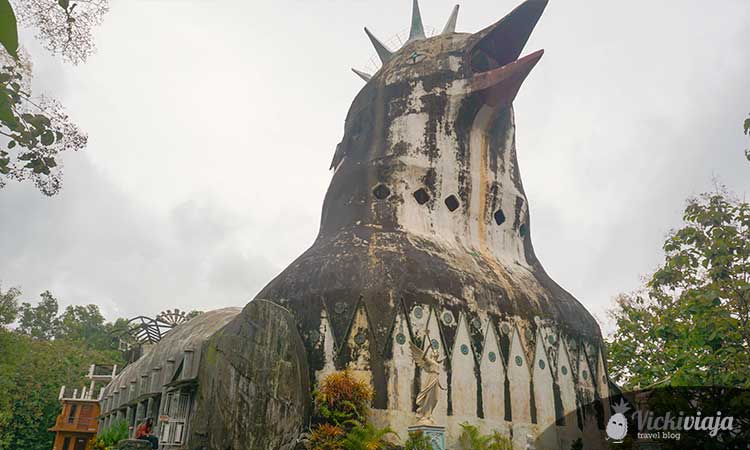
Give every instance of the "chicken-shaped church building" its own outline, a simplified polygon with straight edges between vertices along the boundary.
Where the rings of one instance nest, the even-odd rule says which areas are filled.
[[[178,438],[167,436],[175,445],[190,449],[233,450],[295,449],[310,420],[313,389],[324,374],[347,368],[375,390],[371,419],[405,437],[407,427],[414,423],[421,376],[410,351],[410,343],[432,346],[442,363],[434,422],[446,427],[448,448],[454,446],[464,421],[511,436],[515,448],[526,448],[529,438],[536,448],[568,449],[577,438],[602,435],[609,407],[583,407],[610,396],[601,333],[596,321],[579,302],[546,274],[532,247],[530,215],[517,161],[513,101],[525,79],[543,55],[541,50],[521,56],[522,50],[545,8],[546,0],[527,0],[498,22],[474,34],[456,32],[457,6],[441,34],[426,37],[418,5],[414,0],[409,39],[394,52],[365,29],[383,65],[374,75],[354,70],[365,82],[346,116],[344,135],[331,160],[333,176],[324,201],[319,234],[312,246],[275,278],[243,310],[212,311],[179,326],[144,357],[127,367],[105,391],[102,420],[132,410],[173,421],[168,396],[176,389],[185,405]]]

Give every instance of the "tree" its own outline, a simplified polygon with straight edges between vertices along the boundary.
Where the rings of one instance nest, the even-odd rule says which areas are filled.
[[[0,188],[4,187],[8,180],[22,181],[31,180],[46,195],[55,195],[61,188],[62,169],[58,157],[61,152],[82,150],[87,145],[87,138],[70,119],[59,102],[44,96],[34,98],[31,94],[31,65],[19,47],[16,14],[21,23],[38,29],[37,36],[53,54],[58,54],[75,64],[82,62],[95,50],[91,33],[92,28],[100,23],[102,17],[108,10],[108,0],[19,0],[15,2],[15,11],[8,0],[0,0],[0,42],[6,51],[0,50],[0,173]]]
[[[19,311],[17,299],[21,294],[21,292],[18,288],[12,287],[3,293],[1,284],[0,286],[0,328],[9,325],[15,321]]]
[[[56,416],[60,413],[60,404],[56,397],[62,385],[80,388],[85,382],[83,377],[91,363],[108,364],[123,364],[119,352],[94,350],[77,342],[60,339],[50,341],[37,339],[17,332],[0,329],[0,402],[0,449],[49,450],[52,446],[53,434],[46,430],[54,424]]]
[[[750,136],[750,114],[749,117],[745,119],[743,124],[744,134]],[[750,160],[750,148],[749,148],[745,150],[745,155],[749,162]]]
[[[628,388],[666,384],[674,386],[703,386],[708,385],[750,387],[750,204],[734,199],[724,191],[702,195],[688,202],[683,218],[685,223],[681,229],[672,232],[664,244],[665,260],[640,292],[618,297],[616,310],[610,312],[616,323],[616,330],[608,342],[610,374]]]
[[[113,338],[110,332],[113,326],[110,324],[105,324],[105,320],[100,311],[98,306],[93,304],[82,306],[83,305],[72,306],[68,306],[63,314],[57,319],[58,325],[56,332],[56,338],[79,342],[83,343],[93,349],[108,350],[113,348]]]
[[[20,315],[18,331],[21,333],[37,339],[48,340],[53,339],[58,333],[59,326],[58,311],[58,303],[54,296],[47,290],[40,295],[42,300],[35,306],[25,302],[20,306]]]

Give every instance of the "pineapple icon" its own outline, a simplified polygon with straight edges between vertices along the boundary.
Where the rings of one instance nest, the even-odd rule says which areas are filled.
[[[606,430],[608,437],[620,443],[626,435],[628,429],[627,420],[624,414],[631,408],[624,399],[621,399],[617,404],[613,405],[613,409],[615,414],[611,416],[607,425]]]

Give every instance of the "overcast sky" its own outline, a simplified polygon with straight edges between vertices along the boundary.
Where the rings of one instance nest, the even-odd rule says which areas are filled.
[[[411,5],[410,0],[321,0],[258,2],[242,0],[111,0],[111,10],[95,33],[99,52],[78,68],[49,56],[27,31],[21,36],[35,63],[34,93],[58,97],[90,139],[85,152],[64,155],[65,177],[62,193],[47,199],[31,185],[11,184],[0,192],[0,281],[4,287],[21,286],[28,302],[49,288],[64,305],[97,303],[108,318],[156,313],[167,308],[206,309],[245,304],[275,275],[311,244],[318,230],[320,209],[330,177],[329,161],[342,135],[345,113],[363,83],[348,68],[373,70],[374,52],[361,28],[366,25],[385,41],[407,30]],[[524,52],[545,48],[545,54],[515,100],[519,164],[531,208],[533,237],[538,256],[552,277],[581,301],[609,329],[605,313],[617,293],[635,290],[662,259],[661,245],[669,230],[679,225],[686,198],[712,188],[716,178],[741,196],[750,192],[750,165],[742,155],[750,140],[742,135],[741,123],[750,111],[750,5],[747,0],[636,0],[624,1],[552,0]],[[502,17],[516,5],[515,1],[470,0],[461,5],[457,31],[475,32]],[[422,14],[427,28],[441,29],[454,3],[444,0],[421,0]]]

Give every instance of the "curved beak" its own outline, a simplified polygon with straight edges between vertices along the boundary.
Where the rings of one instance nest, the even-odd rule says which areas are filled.
[[[542,56],[543,49],[522,58],[518,59],[533,30],[547,5],[547,0],[527,0],[503,18],[494,24],[474,34],[470,39],[467,49],[467,54],[471,75],[469,82],[470,91],[485,91],[487,102],[495,106],[509,105],[513,101],[526,77]]]

